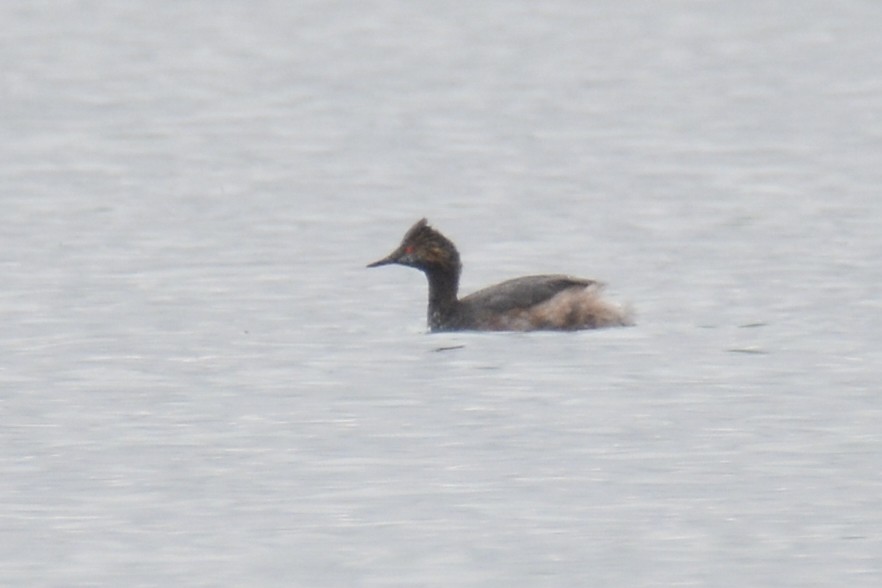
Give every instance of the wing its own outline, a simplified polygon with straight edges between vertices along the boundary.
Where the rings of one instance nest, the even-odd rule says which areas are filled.
[[[518,308],[527,308],[546,301],[562,291],[572,288],[584,289],[589,287],[602,288],[602,284],[593,280],[581,279],[563,275],[539,275],[518,278],[506,281],[475,292],[463,298],[460,303],[477,308],[499,313]]]

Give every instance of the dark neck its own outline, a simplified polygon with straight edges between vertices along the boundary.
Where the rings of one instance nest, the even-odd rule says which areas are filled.
[[[460,269],[459,267],[448,267],[434,266],[424,270],[429,283],[428,324],[431,330],[442,330],[450,325],[455,313],[458,302],[457,297]]]

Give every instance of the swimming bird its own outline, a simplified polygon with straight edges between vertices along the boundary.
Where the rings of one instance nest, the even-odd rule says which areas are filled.
[[[387,256],[366,266],[373,267],[396,264],[419,269],[427,276],[429,288],[427,320],[431,332],[472,330],[487,331],[576,330],[632,325],[631,315],[627,309],[600,296],[603,284],[594,280],[577,278],[565,275],[536,275],[512,279],[480,290],[462,298],[457,297],[462,266],[459,253],[452,241],[435,229],[423,217],[408,230],[399,246]]]

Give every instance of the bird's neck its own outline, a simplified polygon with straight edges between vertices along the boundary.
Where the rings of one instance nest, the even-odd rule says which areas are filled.
[[[443,329],[448,326],[454,315],[458,302],[457,297],[460,273],[460,267],[450,267],[436,266],[425,270],[429,285],[428,322],[430,329],[435,330]]]

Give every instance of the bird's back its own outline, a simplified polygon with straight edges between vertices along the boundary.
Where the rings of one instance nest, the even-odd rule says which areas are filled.
[[[518,330],[522,331],[542,329],[571,330],[631,324],[626,310],[599,297],[603,285],[599,282],[562,275],[537,275],[513,279],[478,291],[460,300],[459,312],[461,323],[458,328],[482,330]]]

